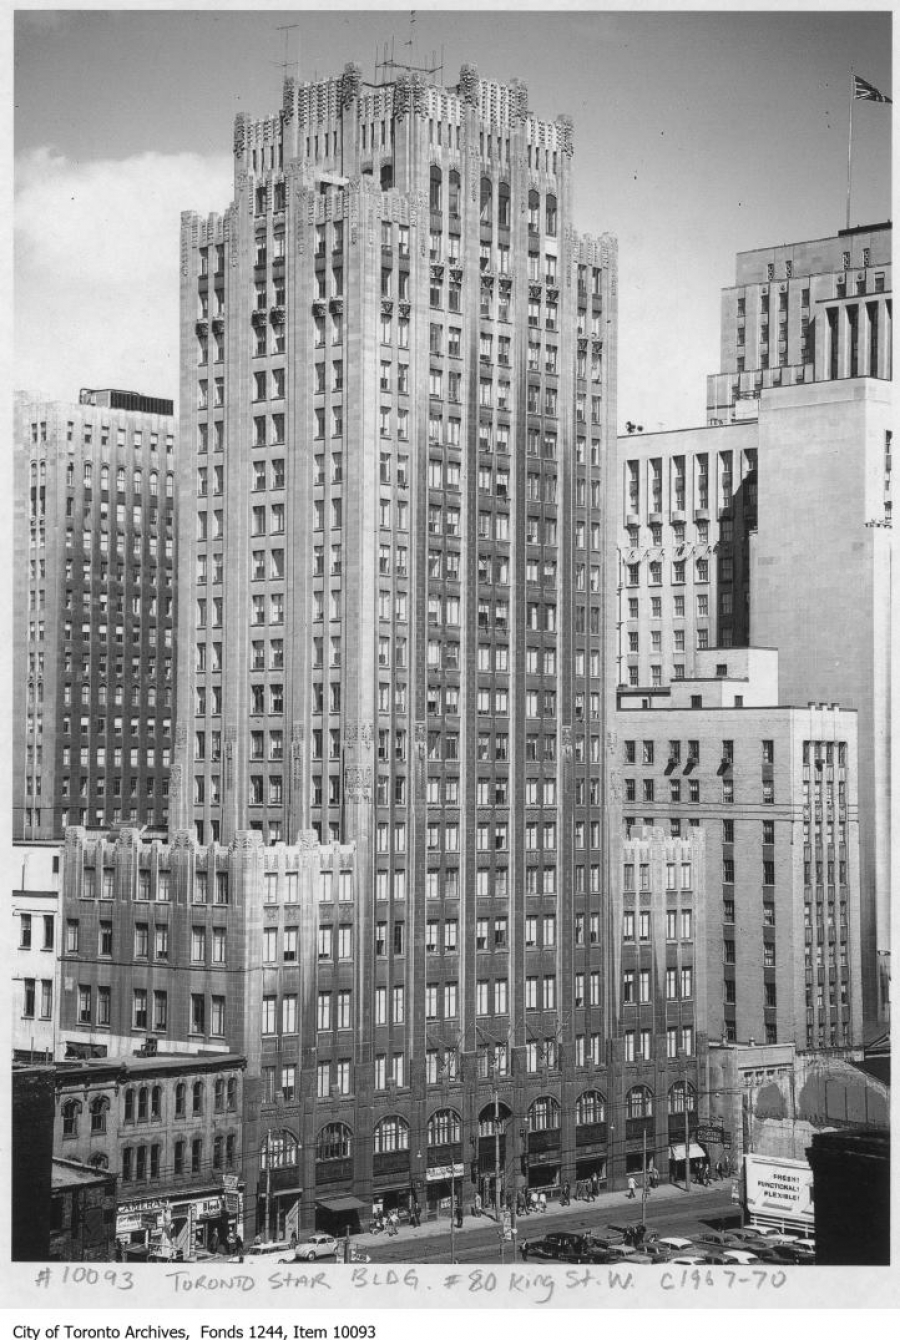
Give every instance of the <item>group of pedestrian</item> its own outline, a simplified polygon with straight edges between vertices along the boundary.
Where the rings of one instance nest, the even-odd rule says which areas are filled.
[[[599,1178],[595,1172],[590,1178],[576,1182],[575,1197],[576,1200],[594,1201],[599,1193]]]

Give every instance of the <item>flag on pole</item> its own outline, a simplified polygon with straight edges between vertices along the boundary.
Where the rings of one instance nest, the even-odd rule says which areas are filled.
[[[882,93],[870,83],[858,76],[854,75],[853,99],[858,100],[867,100],[880,103],[892,103],[892,99]]]

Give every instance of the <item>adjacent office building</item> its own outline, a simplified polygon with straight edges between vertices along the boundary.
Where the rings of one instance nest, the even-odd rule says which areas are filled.
[[[736,287],[723,293],[722,372],[709,379],[708,427],[619,438],[619,695],[622,708],[664,706],[674,685],[697,674],[697,660],[707,648],[766,647],[779,651],[779,683],[771,702],[798,707],[823,701],[857,713],[863,1011],[868,1032],[887,1016],[889,1005],[891,844],[890,835],[892,580],[892,485],[890,225],[839,233],[836,238],[739,254]]]
[[[707,422],[714,426],[757,416],[760,393],[771,388],[863,377],[888,381],[892,379],[891,224],[841,229],[836,236],[737,253],[735,285],[722,291],[720,370],[707,379]]]
[[[76,405],[17,396],[15,411],[13,814],[13,837],[27,840],[60,839],[68,824],[141,823],[166,825],[175,667],[175,498],[173,404],[121,391],[82,391]]]
[[[701,828],[706,836],[704,937],[706,1023],[709,1037],[745,1043],[791,1041],[806,1049],[858,1046],[862,1040],[862,1010],[857,713],[824,703],[800,708],[777,705],[777,654],[756,649],[722,649],[699,653],[696,676],[672,684],[668,703],[620,711],[622,787],[626,834],[640,833],[644,825],[657,825],[676,839]]]

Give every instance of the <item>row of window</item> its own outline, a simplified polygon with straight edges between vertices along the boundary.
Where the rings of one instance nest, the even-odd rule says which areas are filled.
[[[648,803],[655,803],[658,798],[662,802],[663,796],[657,797],[655,779],[643,779],[641,786],[641,800]],[[669,781],[669,795],[666,799],[668,803],[682,803],[685,798],[682,794],[682,785],[679,779]],[[730,778],[722,778],[721,803],[734,804],[734,781]],[[701,803],[700,780],[692,779],[688,783],[688,793],[686,798],[689,803]],[[761,797],[763,804],[775,804],[774,782],[763,779]],[[625,801],[631,803],[638,801],[636,780],[632,778],[625,778]]]
[[[134,988],[132,994],[131,1028],[140,1031],[165,1032],[169,1025],[168,995],[167,991]],[[189,1030],[191,1035],[224,1037],[226,1030],[226,996],[213,995],[208,998],[202,993],[192,993],[190,997]],[[81,983],[78,987],[76,1022],[83,1025],[110,1027],[112,1020],[112,987],[107,985],[93,986]]]
[[[648,969],[627,969],[623,970],[622,989],[622,1004],[650,1004],[652,1000],[653,971]],[[665,1000],[670,1001],[691,999],[693,995],[693,967],[685,966],[680,969],[673,967],[666,968],[664,980],[665,988]]]
[[[191,902],[224,906],[229,904],[229,875],[227,871],[216,871],[211,879],[206,871],[194,870],[191,885]],[[139,869],[131,890],[133,901],[153,901],[166,903],[171,901],[171,870],[157,868],[155,872],[147,869]],[[82,872],[81,898],[96,898],[99,890],[100,900],[111,900],[116,896],[115,867],[85,865]]]
[[[161,1121],[163,1117],[163,1085],[128,1086],[124,1091],[122,1101],[123,1123],[128,1124]],[[207,1083],[196,1079],[190,1086],[185,1082],[178,1082],[174,1088],[174,1118],[186,1119],[189,1106],[191,1116],[204,1115],[207,1098]],[[218,1077],[213,1084],[213,1113],[237,1111],[237,1079]],[[90,1134],[98,1134],[106,1132],[111,1099],[102,1094],[89,1101]],[[77,1099],[68,1099],[61,1106],[63,1135],[68,1138],[78,1136],[83,1103]],[[187,1099],[190,1091],[190,1105]]]

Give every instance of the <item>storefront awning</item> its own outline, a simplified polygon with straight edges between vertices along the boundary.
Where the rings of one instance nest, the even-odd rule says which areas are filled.
[[[351,1195],[346,1195],[323,1199],[317,1199],[316,1206],[332,1213],[344,1213],[365,1208],[365,1202]]]
[[[676,1162],[683,1162],[685,1158],[685,1146],[684,1143],[670,1146],[670,1158]],[[702,1147],[691,1141],[690,1148],[690,1160],[707,1158],[706,1152]]]

